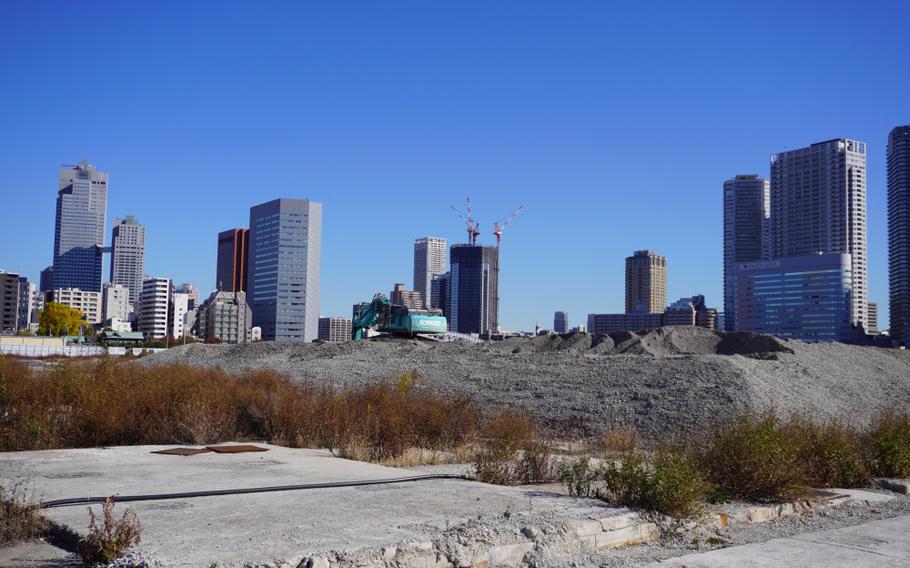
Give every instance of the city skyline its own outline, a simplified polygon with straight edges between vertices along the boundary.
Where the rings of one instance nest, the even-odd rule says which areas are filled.
[[[29,60],[4,63],[18,90],[2,95],[8,133],[0,157],[11,177],[4,197],[15,214],[8,225],[20,242],[0,253],[0,267],[38,281],[39,272],[51,262],[54,168],[86,159],[111,176],[108,218],[134,214],[147,228],[146,272],[198,284],[204,294],[215,287],[214,235],[226,228],[246,226],[245,208],[279,196],[308,198],[325,203],[321,314],[348,315],[350,303],[410,280],[413,239],[433,234],[463,244],[463,226],[447,209],[470,195],[481,223],[481,244],[493,244],[492,224],[522,202],[526,209],[503,238],[500,318],[504,329],[528,329],[551,322],[556,308],[579,316],[623,311],[623,274],[612,261],[642,247],[657,250],[669,259],[668,299],[703,293],[711,306],[722,306],[722,212],[717,205],[721,182],[741,173],[770,178],[769,154],[843,136],[868,144],[869,300],[879,303],[879,327],[888,321],[886,180],[885,149],[890,129],[910,122],[903,94],[908,82],[896,38],[908,7],[896,2],[857,10],[859,51],[829,43],[830,36],[851,27],[830,15],[799,6],[786,22],[743,8],[725,7],[709,25],[677,6],[653,13],[645,9],[566,9],[555,19],[535,8],[508,14],[527,27],[508,31],[508,42],[495,43],[485,34],[463,54],[451,50],[458,36],[482,24],[470,7],[446,19],[458,32],[453,36],[429,12],[417,10],[410,16],[368,8],[343,31],[319,31],[320,23],[339,21],[340,11],[292,9],[271,39],[259,36],[259,51],[250,54],[220,38],[209,47],[182,38],[162,54],[141,46],[167,31],[164,18],[150,13],[141,30],[129,24],[110,31],[121,52],[112,56],[97,37],[65,51],[108,77],[104,92],[76,93],[49,106],[47,98],[63,52],[62,38],[36,46]],[[680,41],[684,35],[716,34],[711,43],[752,31],[781,34],[802,30],[786,45],[747,45],[731,41],[725,54],[708,50],[707,43]],[[61,22],[66,14],[12,7],[20,26],[1,41],[10,48],[41,28]],[[225,38],[240,29],[240,20],[190,7],[179,29],[224,27]],[[841,64],[859,70],[862,89],[856,106],[831,101]],[[729,86],[711,70],[736,63],[752,77],[784,83],[788,88]],[[823,49],[831,55],[806,77],[773,63],[782,57]],[[295,74],[279,73],[291,56],[309,51],[312,42],[339,47],[298,61]],[[427,46],[407,67],[380,63],[417,43]],[[61,134],[58,126],[77,113],[92,115],[92,127]],[[653,22],[639,38],[625,32],[610,20]],[[196,68],[177,55],[183,52],[206,64],[211,82],[195,81]],[[557,58],[537,38],[544,28],[561,47]],[[365,226],[354,212],[370,203],[378,220]],[[530,282],[567,298],[543,302]],[[274,16],[253,11],[242,16],[254,25]],[[363,95],[361,70],[379,77]],[[178,97],[162,89],[173,82],[189,86]],[[289,32],[304,16],[309,35]],[[169,81],[158,87],[147,78],[163,72]],[[699,206],[697,223],[679,212]],[[250,71],[249,80],[236,79],[235,68]],[[748,135],[729,137],[731,124]],[[89,4],[86,17],[104,15]],[[322,89],[298,88],[316,82]],[[567,222],[573,230],[553,229]],[[822,20],[806,27],[808,17]]]

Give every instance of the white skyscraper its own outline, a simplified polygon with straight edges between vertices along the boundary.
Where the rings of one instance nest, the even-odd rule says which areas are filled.
[[[144,260],[146,233],[144,228],[133,216],[129,215],[124,219],[115,219],[113,223],[111,246],[111,258],[110,281],[123,286],[129,290],[129,300],[131,304],[136,304],[139,298],[144,276]]]
[[[773,245],[772,254],[774,258],[834,253],[849,254],[852,271],[851,294],[851,320],[854,325],[867,326],[868,305],[867,266],[866,145],[862,142],[842,138],[817,143],[807,147],[771,155],[771,236]]]
[[[432,297],[432,284],[433,276],[445,274],[446,270],[447,248],[447,242],[445,238],[433,237],[423,237],[415,240],[414,247],[413,290],[420,293],[424,306],[431,307],[434,303]]]
[[[171,289],[171,281],[167,278],[153,277],[144,280],[140,294],[139,305],[138,330],[144,334],[146,338],[163,338],[167,336],[169,331],[169,304]]]

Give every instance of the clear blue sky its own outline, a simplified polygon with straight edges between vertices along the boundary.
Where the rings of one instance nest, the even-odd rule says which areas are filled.
[[[349,315],[352,303],[403,280],[410,288],[413,238],[432,234],[463,242],[462,224],[448,210],[470,194],[482,226],[482,241],[492,242],[492,223],[522,203],[526,208],[502,239],[501,320],[509,330],[552,324],[553,310],[566,309],[575,325],[588,313],[623,310],[623,259],[634,250],[648,247],[668,256],[668,297],[705,293],[711,305],[722,305],[721,192],[723,180],[741,172],[768,175],[768,154],[831,138],[848,137],[866,141],[869,149],[870,299],[887,306],[885,141],[891,127],[910,122],[909,2],[810,2],[380,2],[2,2],[0,48],[0,168],[3,172],[0,267],[34,278],[51,260],[57,168],[86,158],[111,175],[107,228],[113,218],[133,213],[148,229],[146,272],[213,288],[217,231],[247,224],[249,206],[278,197],[308,197],[324,203],[321,313]]]

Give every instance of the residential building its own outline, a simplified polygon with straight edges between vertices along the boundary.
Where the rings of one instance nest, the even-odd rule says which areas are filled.
[[[634,331],[652,329],[661,327],[663,323],[663,313],[634,313],[630,314],[587,314],[587,333],[608,333],[620,331]]]
[[[166,338],[170,330],[169,321],[169,304],[171,292],[171,279],[160,277],[150,277],[143,281],[139,299],[138,331],[143,333],[146,338]]]
[[[45,303],[52,302],[62,304],[80,310],[84,315],[86,322],[93,325],[102,322],[102,292],[80,290],[76,288],[51,289],[45,293]]]
[[[103,248],[108,186],[108,174],[99,171],[85,160],[77,165],[61,167],[59,171],[53,262],[53,289],[78,289],[88,292],[101,292],[103,259]]]
[[[557,333],[563,334],[568,332],[569,328],[569,320],[568,313],[563,311],[556,311],[554,315],[554,319],[553,330]]]
[[[842,138],[817,143],[804,148],[782,152],[771,156],[771,208],[772,258],[802,257],[820,254],[849,255],[848,263],[850,276],[851,325],[866,327],[868,294],[867,278],[866,145],[862,142]],[[813,330],[807,329],[804,336],[815,337]],[[737,324],[742,319],[734,312]]]
[[[131,311],[130,290],[121,284],[111,283],[106,283],[103,285],[102,298],[102,321],[106,323],[113,319],[128,322]]]
[[[663,326],[695,326],[702,327],[713,330],[717,328],[717,320],[718,312],[716,309],[707,307],[703,294],[690,297],[683,297],[669,306],[664,313],[662,323]]]
[[[282,341],[313,341],[318,335],[322,203],[305,199],[278,199],[252,207],[250,211],[249,248],[247,274],[248,301],[253,311],[253,326],[261,327],[263,340]]]
[[[733,292],[734,268],[737,263],[756,261],[770,258],[771,250],[770,227],[770,182],[755,175],[738,175],[723,183],[723,209],[724,213],[723,236],[723,244],[724,312],[731,316],[725,319],[725,331],[734,331],[735,318]]]
[[[19,316],[18,318],[20,286],[19,274],[15,273],[11,273],[0,270],[0,334],[14,334],[18,328]]]
[[[29,330],[35,311],[35,302],[36,288],[35,284],[28,281],[27,277],[19,276],[19,292],[18,290],[19,299],[17,319],[17,330]]]
[[[889,256],[889,333],[894,344],[910,348],[910,125],[895,127],[889,134],[887,150],[888,222]]]
[[[853,335],[851,294],[853,289],[851,259],[849,254],[823,253],[798,257],[785,257],[740,264],[736,267],[734,284],[736,324],[736,330],[773,335],[784,338],[812,341],[851,341]]]
[[[871,335],[879,335],[878,320],[878,304],[875,302],[869,302],[867,310],[868,318],[868,322],[866,332]]]
[[[183,283],[175,290],[180,293],[184,293],[188,295],[188,310],[191,310],[199,306],[200,302],[199,289],[195,285],[188,283]]]
[[[251,327],[253,314],[247,302],[247,293],[240,291],[235,292],[215,291],[209,297],[199,308],[196,315],[196,335],[202,339],[216,338],[225,343],[246,343],[251,337]]]
[[[498,247],[466,244],[455,244],[450,249],[450,273],[448,294],[450,299],[449,311],[447,314],[449,330],[464,333],[490,334],[499,332],[498,308],[499,302],[498,284],[499,280],[499,251]]]
[[[249,240],[249,230],[245,228],[234,228],[218,233],[216,276],[215,282],[217,290],[230,292],[239,291],[247,291],[247,275]]]
[[[131,214],[124,219],[115,219],[113,223],[111,243],[111,251],[110,282],[124,286],[129,292],[129,303],[135,305],[138,301],[145,273],[144,257],[145,253],[146,229]]]
[[[662,313],[666,305],[667,258],[649,250],[634,251],[634,255],[626,258],[625,273],[625,310],[627,314],[638,313]]]
[[[344,317],[320,317],[319,324],[318,339],[329,342],[343,342],[352,340],[352,320]]]
[[[43,293],[49,290],[53,289],[53,266],[49,266],[44,269],[40,272],[39,287],[39,291]]]
[[[169,336],[176,338],[181,338],[189,331],[185,327],[185,317],[188,311],[189,294],[175,291],[172,292],[169,304]]]
[[[447,242],[445,238],[427,236],[427,237],[415,239],[414,246],[413,290],[420,293],[424,306],[431,308],[434,304],[432,293],[432,277],[444,274],[446,270]]]
[[[403,306],[410,309],[421,309],[425,306],[420,292],[405,290],[405,283],[395,283],[393,289],[390,294],[390,300],[392,304]]]

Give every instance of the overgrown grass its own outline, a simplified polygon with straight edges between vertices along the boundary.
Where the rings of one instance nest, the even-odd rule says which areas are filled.
[[[549,445],[539,438],[534,420],[529,415],[511,411],[503,411],[495,414],[484,423],[481,430],[481,439],[475,451],[475,474],[481,482],[510,485],[548,481],[553,479],[552,459]]]
[[[873,423],[866,435],[864,440],[868,455],[869,466],[874,475],[885,477],[892,477],[903,478],[910,477],[910,414],[890,409],[884,411]]]
[[[261,440],[292,447],[327,447],[343,455],[378,461],[398,459],[411,447],[441,451],[455,449],[473,440],[481,415],[470,398],[442,396],[421,381],[416,373],[406,373],[396,380],[338,392],[309,383],[301,385],[274,373],[261,371],[237,375],[221,371],[177,365],[146,367],[105,359],[92,362],[63,362],[47,370],[35,370],[9,360],[0,364],[0,451],[148,444],[207,444],[230,440]]]
[[[10,546],[18,542],[32,540],[42,535],[48,528],[47,523],[44,518],[40,516],[35,502],[29,495],[27,482],[23,480],[11,480],[4,485],[0,485],[0,547]]]

